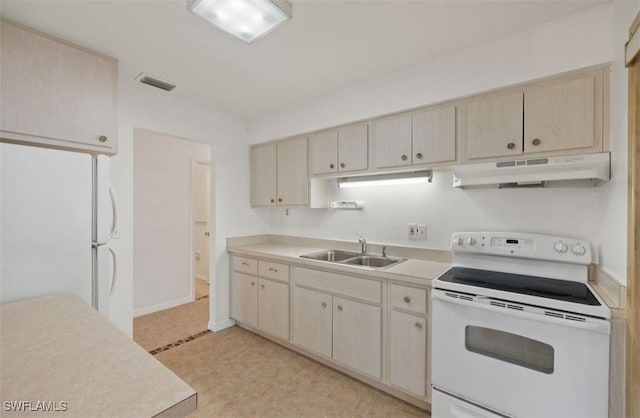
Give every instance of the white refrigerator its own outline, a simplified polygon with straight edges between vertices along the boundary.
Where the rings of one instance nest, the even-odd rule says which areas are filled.
[[[4,303],[64,292],[74,292],[107,318],[109,296],[116,279],[116,256],[108,244],[117,229],[117,205],[109,184],[109,159],[105,156],[93,156],[89,154],[5,143],[0,143],[0,302]]]

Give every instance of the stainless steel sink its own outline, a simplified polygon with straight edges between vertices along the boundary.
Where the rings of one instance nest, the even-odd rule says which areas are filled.
[[[299,256],[305,258],[316,260],[332,262],[339,262],[356,257],[358,253],[349,252],[337,250],[328,250],[309,254]]]
[[[405,260],[401,259],[390,258],[377,256],[364,255],[349,259],[344,261],[344,264],[355,265],[374,268],[384,268],[400,262]]]
[[[362,255],[358,253],[336,250],[328,250],[302,255],[299,257],[309,259],[349,265],[377,269],[383,269],[399,263],[405,261],[405,259],[399,258],[394,258],[371,255]]]

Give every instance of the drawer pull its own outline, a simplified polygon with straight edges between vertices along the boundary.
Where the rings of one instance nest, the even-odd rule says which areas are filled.
[[[407,161],[408,158],[407,155],[402,155],[401,158],[402,161]]]
[[[340,312],[341,311],[343,310],[343,306],[342,305],[338,305],[337,308]]]
[[[249,263],[245,262],[240,263],[244,266],[249,267],[250,266]]]
[[[262,289],[266,288],[265,287],[264,283],[263,285],[262,283],[260,287],[262,288],[260,289]]]
[[[103,135],[100,135],[98,139],[99,141],[104,143],[105,142],[107,141],[107,137]]]
[[[540,145],[542,141],[538,138],[536,138],[532,140],[532,145],[536,146]]]
[[[251,282],[251,286],[254,287],[255,286],[255,282]]]
[[[334,168],[334,164],[330,164],[329,166],[331,170],[332,169]]]
[[[416,156],[417,159],[421,159],[423,158],[423,154],[421,153],[417,153]]]
[[[347,167],[346,166],[346,164],[344,163],[340,163],[340,167],[343,168]]]
[[[409,296],[405,296],[403,300],[403,301],[408,304],[412,301],[411,300]]]
[[[327,307],[327,303],[326,302],[322,302],[321,305],[323,309]]]
[[[515,148],[515,143],[511,142],[507,144],[507,148],[511,150]]]
[[[415,325],[416,328],[418,329],[422,329],[422,324],[420,322],[416,322]]]
[[[278,272],[278,270],[274,268],[270,267],[269,269],[268,267],[268,271],[277,272]]]

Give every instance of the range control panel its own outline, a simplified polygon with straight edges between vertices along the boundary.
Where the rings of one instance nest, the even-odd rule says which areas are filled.
[[[505,232],[459,232],[452,235],[452,252],[457,253],[473,253],[535,259],[542,260],[566,262],[580,264],[588,264],[592,263],[592,257],[590,245],[587,241],[564,237],[536,234]]]

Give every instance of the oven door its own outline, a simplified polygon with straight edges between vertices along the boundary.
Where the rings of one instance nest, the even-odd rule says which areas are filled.
[[[504,307],[492,306],[481,298],[458,298],[455,293],[434,289],[432,293],[432,383],[435,391],[439,389],[499,415],[522,418],[557,417],[569,418],[604,417],[608,416],[608,373],[610,324],[605,320],[591,320],[584,322],[547,316],[542,309],[534,309],[530,312]],[[434,398],[434,411],[444,411],[452,409],[439,407],[438,400]],[[457,415],[444,414],[439,416],[434,413],[433,418]]]

